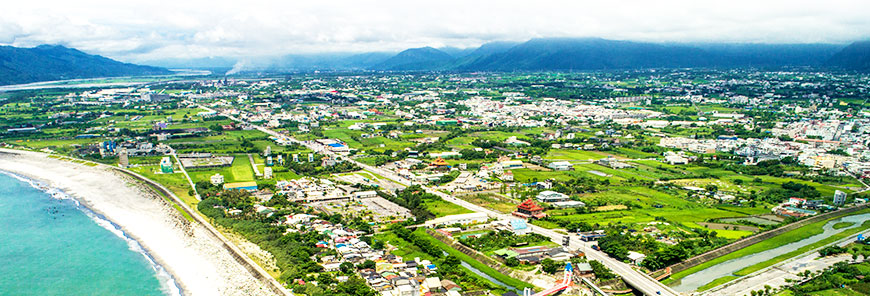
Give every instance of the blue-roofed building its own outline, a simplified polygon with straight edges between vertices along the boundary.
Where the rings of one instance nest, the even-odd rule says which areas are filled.
[[[333,152],[347,152],[350,150],[349,149],[346,145],[339,143],[330,143],[328,144],[327,145],[329,150]]]
[[[510,222],[511,230],[517,235],[521,235],[528,234],[530,230],[530,229],[526,221],[522,219],[511,219]]]

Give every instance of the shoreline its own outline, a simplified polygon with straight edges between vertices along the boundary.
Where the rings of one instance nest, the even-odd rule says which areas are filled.
[[[138,240],[124,231],[121,226],[116,224],[102,214],[95,211],[86,205],[83,201],[79,200],[60,189],[52,187],[39,180],[4,170],[0,170],[0,174],[7,175],[25,183],[55,199],[59,199],[70,200],[74,202],[76,209],[81,211],[95,223],[125,241],[130,249],[144,257],[154,272],[156,277],[160,283],[162,291],[167,295],[186,295],[178,282],[172,274],[146,249],[142,245]]]
[[[164,269],[170,280],[178,289],[180,295],[276,295],[267,283],[255,276],[248,266],[244,266],[228,246],[208,229],[208,225],[188,221],[167,201],[151,188],[144,188],[135,177],[107,165],[89,166],[49,157],[44,153],[22,150],[0,149],[0,170],[35,182],[67,196],[83,207],[83,211],[94,213],[92,219],[98,224],[102,221],[111,225],[99,225],[111,231],[114,227],[128,243],[134,242],[141,247],[143,256],[154,261],[152,267]],[[164,286],[159,270],[155,270],[155,275]],[[174,295],[167,283],[167,295]]]

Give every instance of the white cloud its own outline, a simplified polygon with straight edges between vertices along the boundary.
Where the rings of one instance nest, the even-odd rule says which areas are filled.
[[[653,1],[576,1],[566,0],[520,1],[506,0],[456,1],[361,0],[353,1],[235,1],[193,0],[159,1],[123,1],[110,0],[55,1],[30,0],[5,3],[0,13],[0,43],[21,46],[57,43],[127,61],[139,61],[170,57],[247,56],[267,56],[293,53],[391,51],[420,46],[449,46],[468,47],[495,40],[521,41],[537,37],[599,37],[615,39],[662,42],[690,42],[705,41],[728,42],[802,43],[820,42],[843,43],[870,37],[870,2],[857,0],[799,1],[768,0],[706,1],[671,0]]]

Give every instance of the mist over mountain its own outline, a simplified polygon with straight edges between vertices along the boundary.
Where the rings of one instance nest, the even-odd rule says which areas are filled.
[[[827,61],[827,65],[848,70],[866,71],[870,71],[870,41],[860,41],[851,44],[836,54]]]
[[[573,70],[589,70],[676,67],[705,67],[713,64],[708,55],[700,49],[684,46],[666,45],[608,40],[597,38],[546,38],[531,40],[517,45],[504,52],[487,55],[483,58],[471,63],[458,66],[462,70],[509,71]]]
[[[656,43],[610,40],[599,38],[540,38],[522,42],[490,42],[475,48],[431,47],[411,48],[398,53],[324,54],[290,55],[257,63],[249,63],[244,67],[236,67],[246,71],[364,70],[378,71],[567,71],[697,67],[720,68],[750,67],[755,68],[810,67],[837,68],[851,70],[870,69],[867,65],[870,42],[858,43],[848,46],[833,44],[760,44],[716,43]]]
[[[130,64],[60,46],[46,45],[30,48],[0,46],[0,85],[64,79],[162,74],[171,74],[166,68],[208,69],[231,74],[253,71],[282,72],[322,70],[331,71],[567,71],[702,67],[711,68],[730,68],[741,67],[766,68],[799,67],[803,66],[858,71],[870,71],[870,41],[856,42],[847,46],[832,44],[740,44],[708,43],[686,44],[634,42],[591,38],[539,38],[523,42],[490,42],[475,48],[431,47],[412,48],[397,53],[383,52],[353,53],[293,54],[276,57],[246,58],[212,57],[192,59],[164,59],[146,62],[157,67]]]
[[[431,70],[440,69],[456,58],[443,51],[430,47],[423,47],[421,48],[414,48],[405,50],[386,60],[373,66],[373,69],[380,70],[400,71],[417,70]]]
[[[172,72],[163,68],[148,66],[143,66],[121,62],[97,55],[91,55],[78,50],[58,45],[42,45],[32,48],[22,48],[10,46],[0,46],[0,85],[17,84],[44,81],[85,78],[149,75],[171,74]]]

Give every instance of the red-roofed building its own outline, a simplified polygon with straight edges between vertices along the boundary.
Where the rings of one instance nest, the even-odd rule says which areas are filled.
[[[539,219],[543,218],[547,216],[547,214],[543,212],[545,210],[536,204],[532,199],[528,199],[522,203],[517,207],[517,211],[513,212],[513,215],[524,218],[535,218]]]

